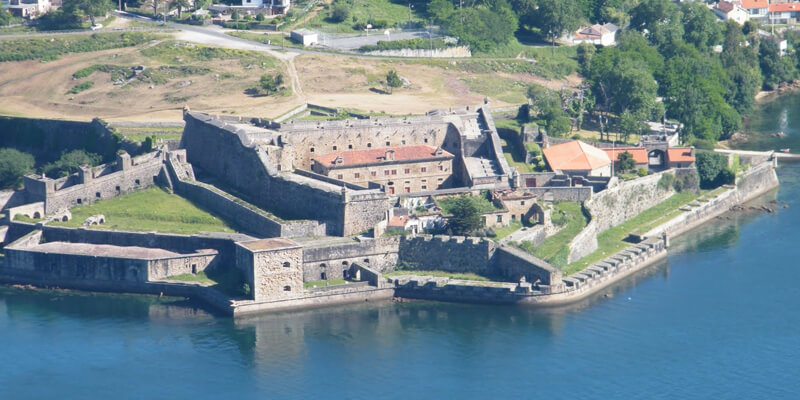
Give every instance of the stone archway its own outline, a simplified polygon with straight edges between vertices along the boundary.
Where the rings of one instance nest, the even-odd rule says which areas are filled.
[[[665,165],[666,156],[664,151],[659,149],[655,149],[648,152],[648,165],[651,167],[664,167]]]

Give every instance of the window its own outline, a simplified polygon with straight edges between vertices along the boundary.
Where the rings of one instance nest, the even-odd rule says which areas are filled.
[[[140,180],[138,179],[135,180],[135,185],[138,185],[136,186],[140,185]]]
[[[283,292],[284,291],[288,292],[291,291],[291,286],[284,286],[283,288]]]
[[[393,170],[395,169],[391,170],[391,175],[395,175],[397,174],[397,170]]]
[[[197,274],[197,266],[196,264],[192,264],[191,267],[192,274],[195,275]]]
[[[95,198],[101,198],[101,194],[100,192],[96,192],[95,196],[97,197]]]
[[[352,149],[353,147],[352,143],[351,145],[350,143],[348,146],[348,149]]]
[[[437,180],[438,182],[442,182],[443,180],[443,178],[438,178]]]
[[[359,179],[360,177],[360,173],[354,173],[354,177],[355,179]]]
[[[406,140],[402,140],[401,143],[403,145],[407,144],[406,143]]]
[[[367,258],[366,257],[363,261],[363,262],[368,264],[369,262],[370,264],[370,260]]]
[[[387,168],[387,170],[384,170],[384,175],[387,176],[391,173],[390,172]]]
[[[332,150],[336,151],[337,150],[337,146],[333,145],[335,146],[332,146]]]
[[[82,198],[81,200],[80,198],[76,200],[77,204],[82,204]]]
[[[321,280],[326,280],[326,274],[325,272],[321,272],[320,277]]]
[[[337,174],[337,179],[342,180],[343,178],[343,174]]]
[[[310,149],[310,153],[314,153],[315,151],[315,150],[312,146]]]
[[[342,264],[344,266],[348,266],[349,264],[349,262],[347,261],[343,261]]]
[[[428,143],[428,139],[426,137],[424,140],[424,143]]]
[[[284,262],[283,265],[284,268],[288,268],[292,266],[291,265],[290,262]]]
[[[513,214],[512,213],[511,218],[513,221],[516,221],[516,216]]]
[[[404,189],[404,193],[410,193],[410,189],[409,187],[405,187]]]
[[[389,188],[388,186],[388,193],[390,194],[394,194],[394,188],[390,186]]]
[[[411,170],[410,172],[410,168],[405,168],[404,171],[405,174],[410,174]]]
[[[443,171],[444,169],[445,168],[441,165],[438,166],[439,171]]]
[[[496,222],[498,223],[502,223],[502,217],[501,215],[497,215],[496,218]]]
[[[426,190],[427,188],[427,186],[426,185],[422,185],[421,188],[422,190]]]
[[[117,192],[121,191],[121,187],[120,186],[116,186],[115,189]]]
[[[420,170],[420,172],[424,173],[427,172],[427,168],[425,167],[421,167]]]
[[[376,171],[371,171],[371,175],[372,177],[376,177],[377,173]]]
[[[390,146],[390,141],[387,141],[385,142],[386,146]]]
[[[367,143],[367,147],[370,148],[371,148],[371,143]]]
[[[525,205],[525,201],[524,200],[520,202],[520,205]]]

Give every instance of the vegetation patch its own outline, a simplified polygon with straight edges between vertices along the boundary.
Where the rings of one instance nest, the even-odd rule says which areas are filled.
[[[532,242],[524,241],[517,244],[519,248],[537,257],[547,261],[558,268],[562,268],[567,265],[567,261],[569,253],[569,244],[576,235],[587,225],[588,221],[581,204],[577,202],[556,202],[553,210],[551,219],[553,224],[563,227],[560,231],[544,240],[540,246],[534,247]]]
[[[492,238],[497,241],[498,241],[504,238],[522,228],[522,223],[518,221],[514,220],[506,227],[494,228],[495,236]]]
[[[53,222],[54,225],[73,227],[79,227],[90,216],[100,214],[104,215],[106,219],[106,224],[92,227],[107,229],[138,231],[156,231],[165,233],[192,234],[200,232],[234,232],[234,229],[221,219],[199,208],[189,201],[177,195],[168,193],[161,188],[153,187],[144,190],[88,205],[76,206],[70,210],[73,216],[72,220],[65,222]]]
[[[359,51],[364,52],[407,49],[416,50],[444,49],[455,45],[454,41],[449,41],[444,38],[427,39],[421,38],[416,38],[412,39],[391,41],[378,41],[376,45],[366,45],[359,48]]]
[[[475,281],[481,281],[487,282],[489,281],[494,281],[488,277],[472,273],[463,273],[435,270],[396,270],[383,275],[387,277],[393,277],[405,275],[430,276],[431,277],[443,277],[448,278]]]
[[[68,94],[77,94],[84,91],[91,89],[94,85],[94,81],[88,81],[77,84],[66,93]]]
[[[332,279],[330,280],[323,280],[306,282],[305,281],[303,285],[304,289],[309,289],[317,287],[344,285],[350,283],[350,282],[344,279]]]
[[[567,275],[577,272],[611,255],[624,249],[632,244],[624,241],[632,231],[650,229],[680,214],[679,208],[695,200],[699,195],[689,192],[672,194],[668,199],[630,219],[624,223],[600,233],[597,238],[599,247],[592,253],[564,268],[563,272]]]
[[[251,68],[255,67],[268,68],[272,68],[277,65],[275,59],[263,53],[250,51],[230,49],[179,42],[168,41],[142,50],[141,53],[145,56],[158,61],[169,64],[186,64],[192,62],[202,62],[206,61],[234,59],[239,60],[242,66]]]
[[[437,204],[442,208],[442,213],[445,215],[452,215],[454,209],[460,198],[466,198],[469,203],[476,208],[480,214],[500,210],[485,196],[468,196],[456,196],[436,199]]]
[[[202,283],[204,286],[208,286],[232,297],[248,297],[251,293],[250,285],[245,282],[241,272],[233,268],[213,268],[193,274],[183,274],[166,277],[165,280]]]
[[[136,46],[161,37],[150,33],[131,32],[133,33],[116,33],[84,35],[62,35],[51,37],[0,39],[0,62],[11,61],[20,61],[36,59],[43,61],[53,61],[63,54],[99,51],[109,49]]]

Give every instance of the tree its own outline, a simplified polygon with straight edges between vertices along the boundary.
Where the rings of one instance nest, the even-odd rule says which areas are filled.
[[[518,26],[518,20],[516,15],[511,9],[506,0],[495,0],[490,6],[482,5],[474,7],[461,8],[454,11],[444,25],[451,36],[458,37],[460,42],[469,46],[475,51],[487,51],[499,45],[507,44],[513,38]]]
[[[779,84],[787,81],[791,79],[795,72],[794,67],[791,63],[789,58],[781,58],[778,44],[771,38],[767,37],[762,39],[760,43],[758,57],[763,79],[763,83],[766,88],[771,89],[777,88]]]
[[[699,177],[701,189],[712,189],[724,184],[730,184],[735,180],[735,176],[730,170],[727,165],[727,157],[721,154],[706,152],[699,152],[696,156],[696,167]]]
[[[24,153],[11,148],[2,148],[0,151],[0,187],[4,188],[16,188],[22,185],[23,176],[32,171],[35,163],[33,156],[27,153]]]
[[[284,82],[284,76],[280,73],[273,75],[267,74],[263,74],[259,80],[258,86],[248,89],[246,92],[252,95],[261,96],[267,96],[275,93],[281,90]]]
[[[720,29],[720,25],[717,21],[717,17],[704,4],[697,2],[685,2],[681,4],[682,18],[684,29],[684,40],[696,46],[702,52],[707,52],[713,46],[719,44],[722,40],[722,33]]]
[[[452,215],[448,220],[448,228],[456,235],[467,235],[481,227],[481,216],[477,207],[469,196],[463,195],[455,199],[451,208]]]
[[[634,169],[636,165],[633,156],[630,152],[626,151],[618,155],[618,167],[620,172],[629,171]]]
[[[403,82],[402,80],[394,69],[393,69],[388,72],[386,79],[387,85],[390,89],[390,92],[393,88],[397,88],[403,86]]]
[[[181,19],[183,10],[187,10],[192,6],[190,0],[175,0],[174,4],[176,7],[178,11],[178,19]]]
[[[631,11],[630,27],[642,32],[647,31],[647,37],[650,42],[658,47],[663,55],[669,52],[670,47],[681,41],[684,33],[680,8],[670,0],[644,0]]]
[[[346,21],[350,15],[350,11],[349,7],[345,4],[338,1],[333,7],[330,15],[330,19],[334,22],[338,22],[338,23]]]
[[[620,116],[617,123],[618,130],[622,136],[623,141],[627,142],[630,136],[630,135],[639,133],[645,128],[639,117],[627,110],[625,110]]]
[[[581,14],[574,12],[580,8],[576,0],[540,0],[538,5],[537,20],[535,24],[547,38],[551,40],[553,46],[555,46],[555,40],[568,32],[572,32],[576,30],[580,27],[581,19]]]
[[[83,150],[71,150],[73,151],[63,153],[58,160],[43,167],[43,170],[48,177],[55,178],[66,176],[79,171],[80,167],[84,165],[95,166],[101,161],[101,156],[93,153],[88,153]]]
[[[578,45],[577,50],[577,60],[584,74],[587,74],[589,70],[591,65],[591,61],[596,52],[596,48],[594,45],[584,42],[583,42]]]
[[[594,58],[588,75],[592,84],[593,91],[598,97],[598,101],[606,107],[607,111],[621,114],[627,110],[636,115],[644,117],[651,116],[656,104],[657,91],[658,87],[652,74],[645,63],[637,57],[613,47],[603,48]]]
[[[446,23],[455,11],[454,5],[451,0],[432,0],[427,6],[427,14],[439,23]]]
[[[113,4],[108,0],[71,0],[73,1],[64,2],[64,6],[65,12],[79,18],[88,17],[93,27],[94,26],[96,17],[105,15],[109,12],[113,10]]]
[[[13,17],[10,12],[9,13],[6,9],[0,8],[0,26],[5,26],[10,24],[11,22]]]

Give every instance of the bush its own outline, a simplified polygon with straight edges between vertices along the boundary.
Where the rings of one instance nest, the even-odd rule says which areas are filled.
[[[330,15],[330,20],[334,22],[341,23],[348,19],[350,15],[350,11],[347,5],[340,3],[334,5]]]
[[[675,176],[669,173],[664,173],[660,179],[657,185],[658,188],[662,190],[668,190],[669,188],[674,186],[675,180]]]
[[[69,94],[77,94],[81,92],[89,89],[93,87],[94,82],[92,81],[86,81],[88,82],[83,82],[75,86],[66,93]]]
[[[24,153],[14,149],[8,148],[4,148],[0,150],[0,187],[5,188],[16,188],[21,186],[24,176],[32,171],[35,163],[33,156],[27,153]]]
[[[116,48],[130,47],[145,43],[158,37],[152,34],[135,32],[119,34],[94,34],[87,36],[66,35],[53,38],[31,38],[0,41],[0,62],[39,59],[43,61],[51,61],[57,59],[60,55],[70,53],[91,52]]]
[[[725,184],[733,183],[735,179],[735,174],[728,168],[726,156],[719,154],[707,152],[701,152],[696,155],[696,163],[699,179],[700,187],[704,189],[712,189]]]
[[[44,173],[49,177],[54,179],[69,175],[78,171],[82,165],[96,166],[101,160],[101,156],[96,154],[86,152],[82,150],[74,150],[69,152],[64,152],[58,160],[52,163],[47,164],[43,168]]]

